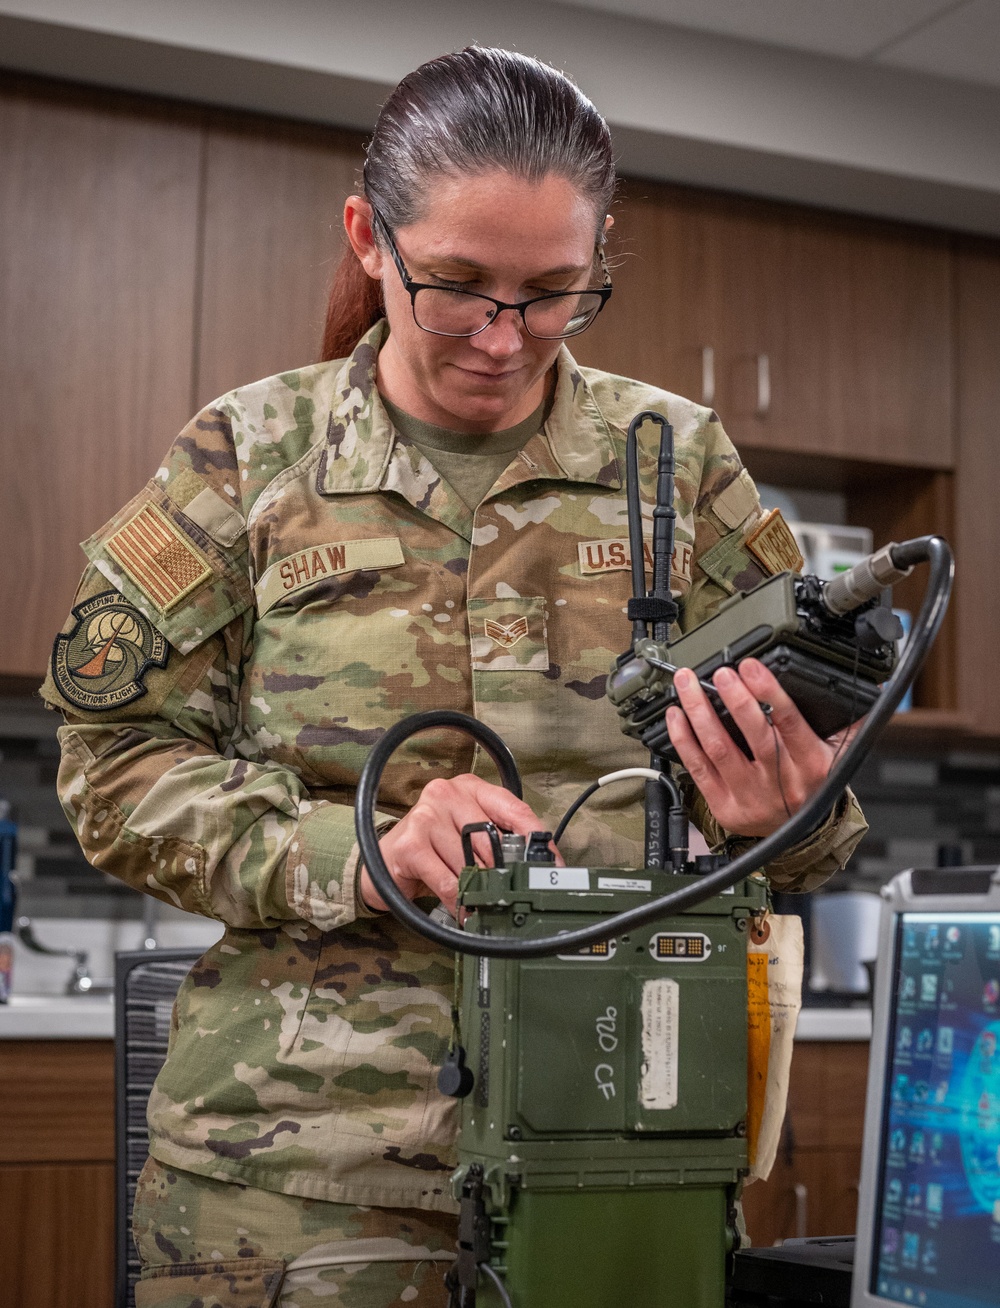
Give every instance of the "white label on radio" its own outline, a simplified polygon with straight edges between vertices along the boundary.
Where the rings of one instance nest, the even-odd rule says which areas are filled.
[[[537,867],[529,867],[529,889],[590,890],[589,870],[585,868],[560,867],[549,865]]]
[[[643,985],[641,1006],[642,1022],[642,1062],[640,1088],[640,1101],[643,1108],[655,1110],[674,1109],[678,1101],[679,1030],[679,985],[672,977],[647,981]]]
[[[598,888],[602,890],[619,890],[651,892],[651,880],[639,878],[617,877],[598,877]]]

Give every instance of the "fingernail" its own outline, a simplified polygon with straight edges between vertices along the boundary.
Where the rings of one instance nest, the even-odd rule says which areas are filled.
[[[695,683],[695,676],[689,669],[680,669],[674,676],[674,684],[681,690],[691,689]]]
[[[723,667],[716,672],[713,678],[714,683],[721,686],[733,685],[738,679],[735,673],[729,667]]]

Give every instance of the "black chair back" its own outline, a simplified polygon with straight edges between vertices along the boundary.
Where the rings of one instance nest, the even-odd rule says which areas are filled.
[[[116,1175],[116,1308],[134,1308],[134,1287],[140,1268],[131,1233],[131,1215],[138,1176],[148,1156],[147,1102],[156,1077],[166,1058],[173,1004],[180,985],[203,951],[188,949],[161,949],[117,953],[116,958],[115,987],[115,1131]]]

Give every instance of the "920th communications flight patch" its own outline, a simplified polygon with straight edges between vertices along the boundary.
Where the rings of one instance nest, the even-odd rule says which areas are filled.
[[[72,612],[77,621],[69,634],[60,634],[56,639],[52,656],[52,676],[59,690],[68,702],[76,707],[93,711],[107,711],[132,702],[146,694],[144,678],[152,667],[166,667],[169,651],[167,641],[143,614],[127,602],[118,591],[113,590],[96,595],[74,607]]]

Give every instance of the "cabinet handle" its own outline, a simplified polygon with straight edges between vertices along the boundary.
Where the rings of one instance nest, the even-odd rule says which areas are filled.
[[[771,385],[769,355],[765,353],[757,354],[757,403],[756,416],[763,418],[768,415],[771,403]]]
[[[707,407],[713,406],[715,399],[715,365],[714,348],[706,345],[702,350],[702,404]]]
[[[808,1236],[808,1188],[802,1181],[794,1184],[795,1208],[795,1222],[796,1238],[803,1239]]]

